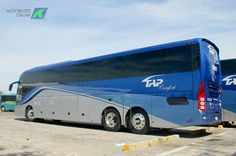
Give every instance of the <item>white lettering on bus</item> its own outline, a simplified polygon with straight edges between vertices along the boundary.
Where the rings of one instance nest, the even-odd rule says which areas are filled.
[[[225,81],[227,82],[224,84],[229,85],[236,85],[236,75],[233,75],[226,77],[222,80]]]
[[[148,77],[143,80],[142,82],[146,83],[145,87],[149,88],[150,87],[158,87],[163,83],[163,79],[155,79],[156,76],[161,76],[159,75],[154,75],[149,77]]]
[[[217,72],[218,68],[214,65],[212,65],[212,70],[216,72]]]
[[[214,61],[214,63],[219,64],[219,60],[217,51],[215,49],[212,45],[209,45],[207,46],[209,50],[209,53],[213,55]]]

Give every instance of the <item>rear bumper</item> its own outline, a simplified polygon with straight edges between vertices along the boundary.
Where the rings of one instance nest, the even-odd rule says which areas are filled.
[[[217,99],[213,100],[213,98],[211,101],[207,98],[206,105],[206,112],[199,110],[196,107],[194,108],[198,111],[194,111],[194,123],[197,123],[194,125],[215,125],[222,122],[222,113],[221,100]],[[196,102],[197,104],[197,101]]]

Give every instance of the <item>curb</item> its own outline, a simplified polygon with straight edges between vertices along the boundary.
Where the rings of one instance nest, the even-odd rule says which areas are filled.
[[[197,130],[190,132],[190,134],[194,136],[194,135],[198,135],[202,134],[209,133],[215,130],[215,128],[213,127],[208,127],[206,128],[205,128]]]
[[[182,133],[189,134],[193,136],[196,136],[202,134],[209,133],[215,130],[215,127],[203,127],[192,126],[188,127],[183,127],[170,130],[175,133]]]
[[[137,150],[142,149],[153,147],[158,145],[170,143],[174,141],[179,139],[179,135],[170,135],[170,136],[159,138],[155,138],[148,140],[135,143],[127,144],[123,145],[122,150],[123,151],[127,152],[129,151],[133,151]]]
[[[223,125],[218,125],[217,128],[223,128]]]
[[[211,132],[215,130],[215,127],[208,127],[207,129],[206,127],[206,132]]]

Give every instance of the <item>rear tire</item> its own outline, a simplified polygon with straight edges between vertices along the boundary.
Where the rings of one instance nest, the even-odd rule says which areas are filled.
[[[27,121],[34,121],[35,119],[33,108],[29,106],[28,108],[27,106],[25,113],[25,117]]]
[[[105,129],[109,131],[119,131],[121,128],[121,118],[119,113],[116,109],[110,108],[109,108],[105,110],[102,117],[102,124]]]
[[[227,121],[228,122],[224,121],[226,122],[222,122],[223,127],[228,127],[232,125],[231,123]]]
[[[135,110],[131,110],[130,115],[128,118],[128,126],[131,131],[131,132],[139,134],[146,134],[150,131],[150,127],[149,120],[148,116],[146,112],[140,109],[133,109]]]

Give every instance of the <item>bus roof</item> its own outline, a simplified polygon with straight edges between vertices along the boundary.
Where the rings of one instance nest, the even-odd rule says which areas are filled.
[[[229,61],[232,60],[230,61],[236,60],[236,58],[232,58],[228,59],[224,59],[220,61]]]
[[[129,50],[121,52],[105,55],[90,58],[74,61],[67,61],[59,63],[42,66],[36,67],[29,70],[27,71],[34,71],[47,70],[70,65],[83,63],[106,59],[111,58],[128,55],[138,53],[154,50],[157,50],[165,48],[169,48],[177,46],[181,46],[187,44],[195,43],[199,43],[203,40],[210,43],[211,44],[216,48],[218,49],[215,45],[215,44],[204,38],[196,38],[192,39],[180,41],[168,43],[157,45],[141,48],[136,49],[132,50]]]

